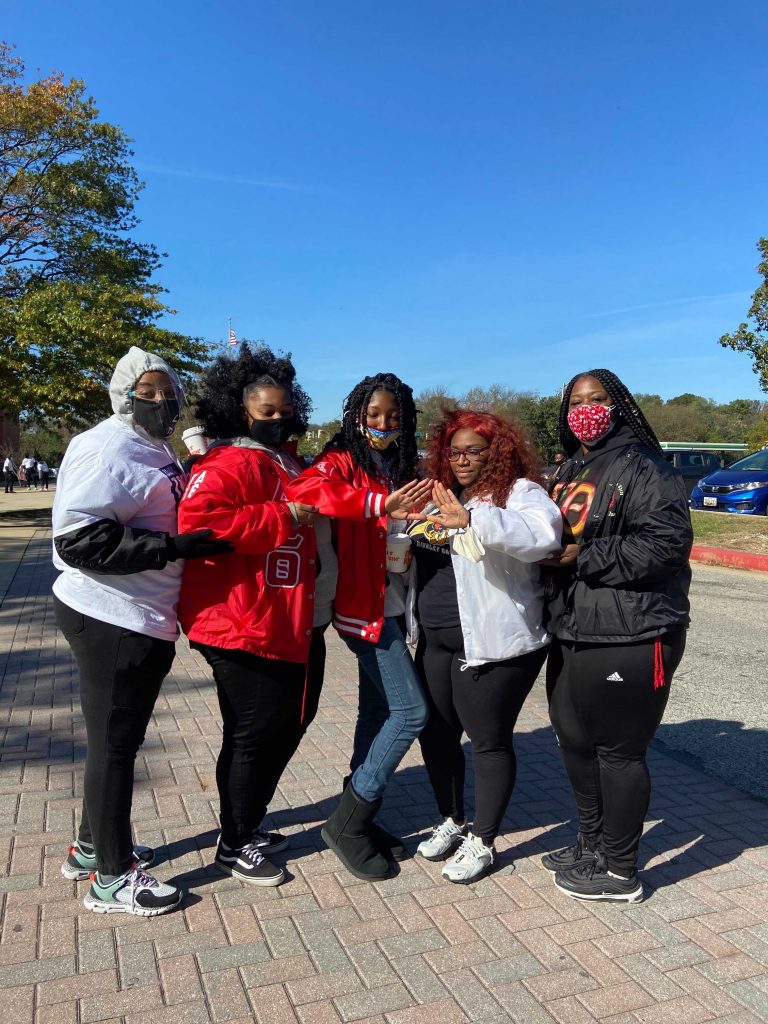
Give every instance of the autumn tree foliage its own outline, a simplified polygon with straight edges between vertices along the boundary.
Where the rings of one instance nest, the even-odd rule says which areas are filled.
[[[183,374],[195,371],[207,355],[202,341],[158,327],[157,320],[170,311],[161,298],[163,290],[154,277],[162,258],[156,247],[130,237],[138,223],[135,207],[142,186],[130,161],[129,139],[120,128],[103,121],[83,82],[55,73],[27,82],[24,64],[9,45],[0,42],[0,404],[7,414],[56,418],[69,423],[88,422],[109,411],[105,389],[116,361],[132,343],[153,350],[169,359]]]

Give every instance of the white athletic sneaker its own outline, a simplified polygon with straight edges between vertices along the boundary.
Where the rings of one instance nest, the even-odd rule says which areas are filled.
[[[419,844],[417,848],[417,853],[426,859],[432,861],[441,859],[461,844],[466,834],[466,825],[457,825],[451,817],[447,817],[443,822],[435,827],[430,837]]]
[[[460,884],[468,884],[477,880],[489,871],[494,861],[494,850],[486,846],[481,839],[469,832],[456,853],[446,864],[442,870],[442,876],[452,882]]]
[[[97,913],[111,914],[116,913],[127,913],[139,916],[150,917],[160,915],[172,910],[180,904],[183,895],[178,889],[160,881],[135,866],[111,883],[101,883],[97,873],[92,874],[92,885],[83,902],[86,908]]]
[[[81,849],[77,841],[73,845],[69,846],[67,858],[61,866],[61,872],[64,877],[73,880],[88,880],[97,869],[95,853],[87,854]],[[143,870],[150,866],[154,862],[155,853],[153,849],[148,847],[134,844],[133,854],[135,863]]]

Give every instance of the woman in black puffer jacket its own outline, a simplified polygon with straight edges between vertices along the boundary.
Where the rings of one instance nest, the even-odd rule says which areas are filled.
[[[639,842],[650,797],[650,779],[644,755],[665,711],[672,677],[683,655],[689,615],[691,524],[682,476],[665,460],[655,435],[624,384],[610,371],[597,369],[576,375],[565,388],[560,413],[560,440],[571,459],[553,486],[552,496],[564,516],[563,550],[544,562],[548,579],[545,624],[554,637],[546,669],[551,718],[578,806],[579,832],[575,845],[544,856],[542,863],[555,873],[555,886],[575,899],[638,902],[643,892],[636,870]]]

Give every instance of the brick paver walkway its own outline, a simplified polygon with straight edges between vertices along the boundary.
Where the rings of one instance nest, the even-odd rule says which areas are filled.
[[[79,805],[84,732],[77,708],[76,681],[67,645],[56,634],[49,594],[51,574],[48,533],[36,531],[0,607],[0,724],[2,739],[0,790],[2,933],[0,952],[0,1024],[87,1024],[101,1020],[141,1024],[203,1024],[210,1021],[413,1024],[463,1021],[585,1024],[721,1021],[736,1024],[768,1019],[768,806],[656,752],[651,757],[656,787],[644,846],[647,901],[630,908],[575,903],[557,892],[537,856],[571,840],[573,807],[547,718],[542,689],[538,685],[521,716],[518,739],[519,781],[501,842],[500,870],[471,887],[453,886],[440,878],[440,865],[410,858],[392,879],[370,885],[348,875],[320,841],[319,826],[334,803],[350,750],[356,699],[354,666],[344,647],[332,639],[326,684],[318,718],[282,779],[271,822],[291,834],[287,883],[276,889],[248,888],[211,868],[217,826],[214,759],[219,739],[218,707],[205,664],[184,645],[162,692],[137,767],[134,819],[139,840],[159,847],[157,874],[187,889],[183,910],[152,920],[89,914],[81,902],[87,883],[68,883],[59,871]],[[402,765],[387,795],[383,818],[414,845],[435,814],[424,769],[415,750]]]

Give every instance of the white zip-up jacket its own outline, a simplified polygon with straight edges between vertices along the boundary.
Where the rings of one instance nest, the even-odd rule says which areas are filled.
[[[471,667],[519,656],[546,645],[551,639],[542,625],[543,589],[540,567],[535,563],[561,548],[562,517],[559,509],[539,484],[521,477],[512,487],[505,508],[494,506],[489,499],[472,498],[464,504],[471,513],[471,525],[465,530],[451,531],[451,558],[455,576],[459,610],[467,666]],[[412,642],[417,642],[419,626],[415,616],[416,582],[416,559],[411,564],[406,613],[408,630]],[[477,561],[471,561],[455,550],[457,538],[464,534],[474,534],[475,547],[484,554]]]

